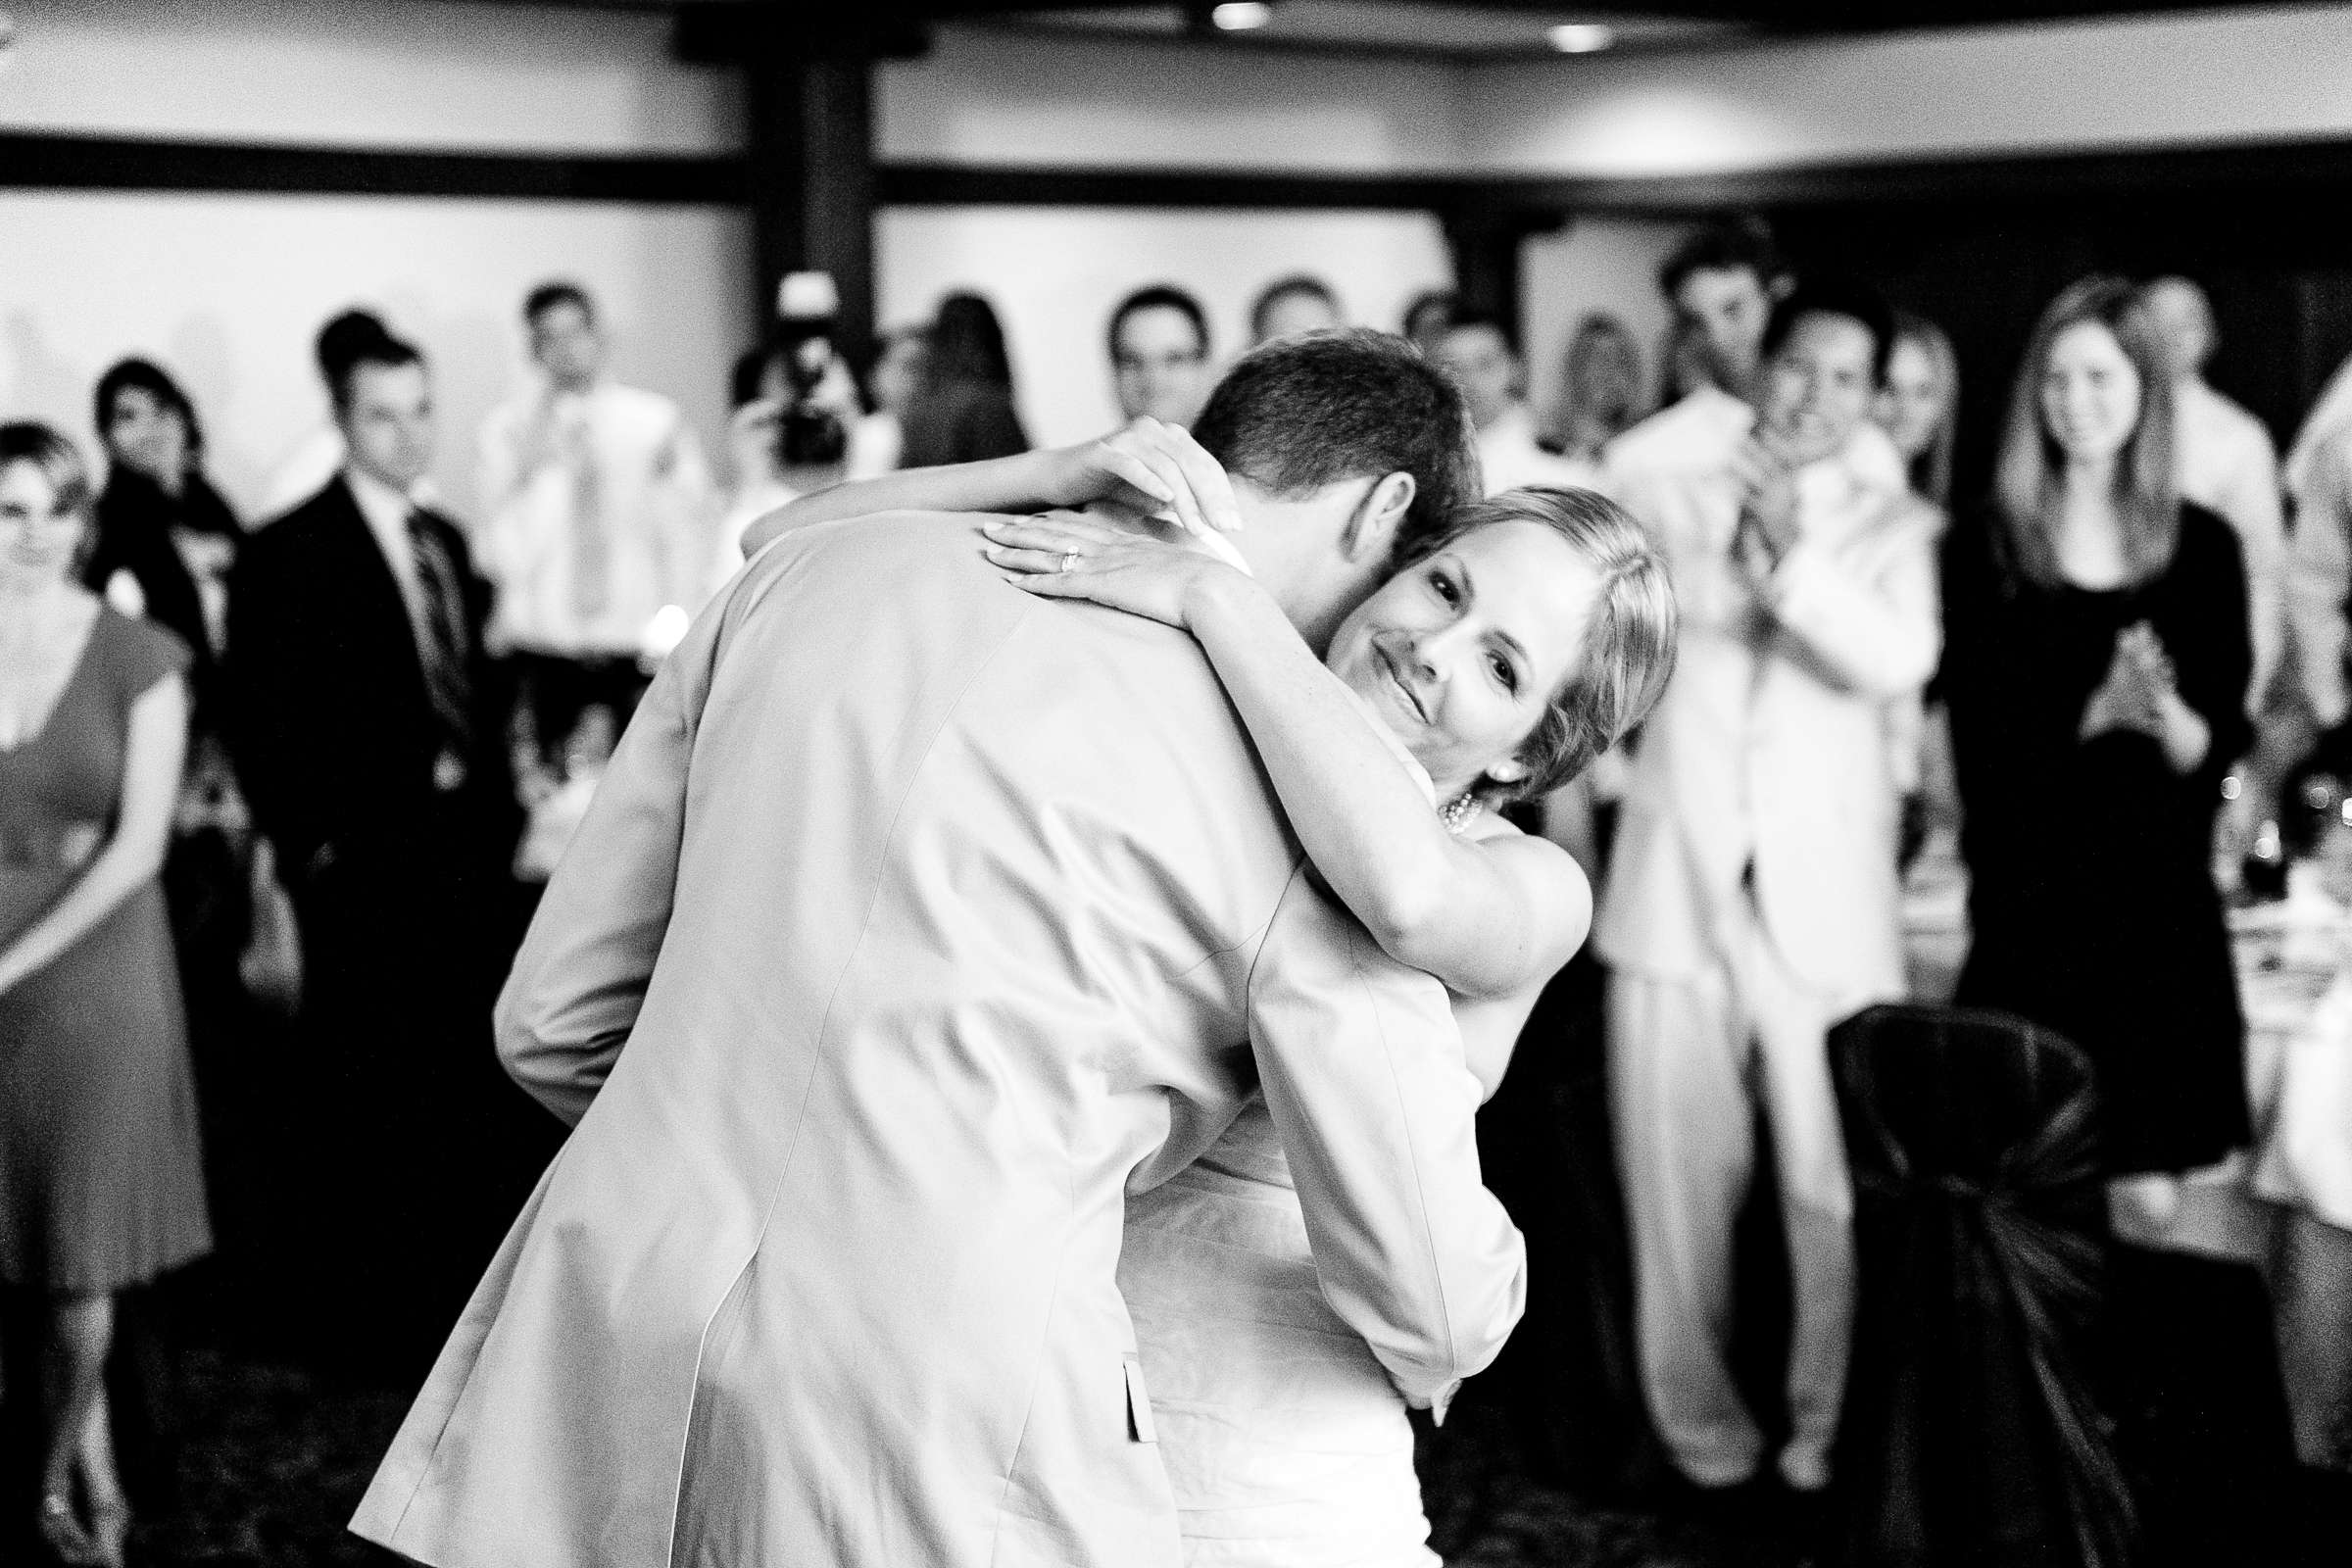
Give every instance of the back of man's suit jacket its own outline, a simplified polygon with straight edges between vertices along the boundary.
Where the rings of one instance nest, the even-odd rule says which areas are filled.
[[[1312,889],[1236,717],[1191,640],[1139,618],[1030,598],[995,578],[970,518],[906,514],[790,536],[749,566],[656,681],[548,895],[501,1007],[502,1047],[516,1077],[578,1127],[499,1256],[354,1522],[361,1533],[429,1563],[468,1567],[678,1562],[858,1565],[1174,1564],[1176,1528],[1115,1274],[1125,1190],[1162,1180],[1214,1139],[1250,1089],[1248,1039],[1290,1152],[1328,1295],[1407,1390],[1427,1397],[1492,1359],[1521,1305],[1520,1240],[1479,1180],[1471,1126],[1478,1097],[1437,983],[1392,963]]]

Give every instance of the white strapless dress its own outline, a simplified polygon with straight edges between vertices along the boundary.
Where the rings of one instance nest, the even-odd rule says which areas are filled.
[[[1262,1100],[1254,1100],[1202,1158],[1153,1192],[1129,1200],[1119,1282],[1136,1327],[1158,1446],[1175,1494],[1188,1568],[1437,1568],[1413,1462],[1413,1436],[1403,1401],[1362,1340],[1333,1312],[1321,1293],[1282,1147]]]

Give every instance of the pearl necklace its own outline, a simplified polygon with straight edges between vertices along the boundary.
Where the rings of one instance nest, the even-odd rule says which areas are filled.
[[[1482,803],[1474,791],[1466,791],[1440,809],[1441,819],[1449,832],[1459,835],[1482,808]]]

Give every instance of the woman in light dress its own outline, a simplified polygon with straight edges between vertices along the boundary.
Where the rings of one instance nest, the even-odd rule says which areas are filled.
[[[1408,546],[1395,574],[1343,623],[1320,662],[1253,579],[1207,551],[1076,513],[991,520],[988,551],[1011,581],[1042,595],[1084,599],[1177,625],[1200,640],[1249,729],[1314,867],[1387,952],[1448,985],[1471,1067],[1492,1095],[1538,992],[1585,940],[1592,905],[1587,879],[1564,851],[1504,821],[1498,808],[1556,787],[1616,742],[1653,704],[1671,668],[1677,617],[1663,564],[1626,514],[1591,491],[1524,489],[1466,507],[1442,535]],[[1192,1568],[1420,1568],[1439,1561],[1429,1549],[1405,1404],[1364,1344],[1324,1302],[1282,1147],[1261,1102],[1253,1102],[1204,1157],[1164,1186],[1130,1200],[1120,1283],[1135,1323],[1160,1446]],[[1190,519],[1234,514],[1222,474],[1183,431],[1144,419],[1107,443],[1146,449],[1160,487],[1213,493],[1148,498]],[[963,466],[894,476],[891,504],[945,511],[1002,506],[1004,486]],[[871,512],[854,485],[797,504],[784,527]]]

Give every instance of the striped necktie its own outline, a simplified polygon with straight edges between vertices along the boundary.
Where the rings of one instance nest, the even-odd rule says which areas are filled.
[[[471,684],[467,669],[469,639],[463,592],[454,560],[421,510],[411,510],[406,523],[423,611],[420,661],[430,702],[453,742],[462,746],[472,738]]]
[[[568,456],[572,506],[572,609],[583,620],[592,619],[606,611],[612,600],[612,541],[605,510],[602,478],[597,460],[589,410],[583,400],[576,423],[570,428]]]

